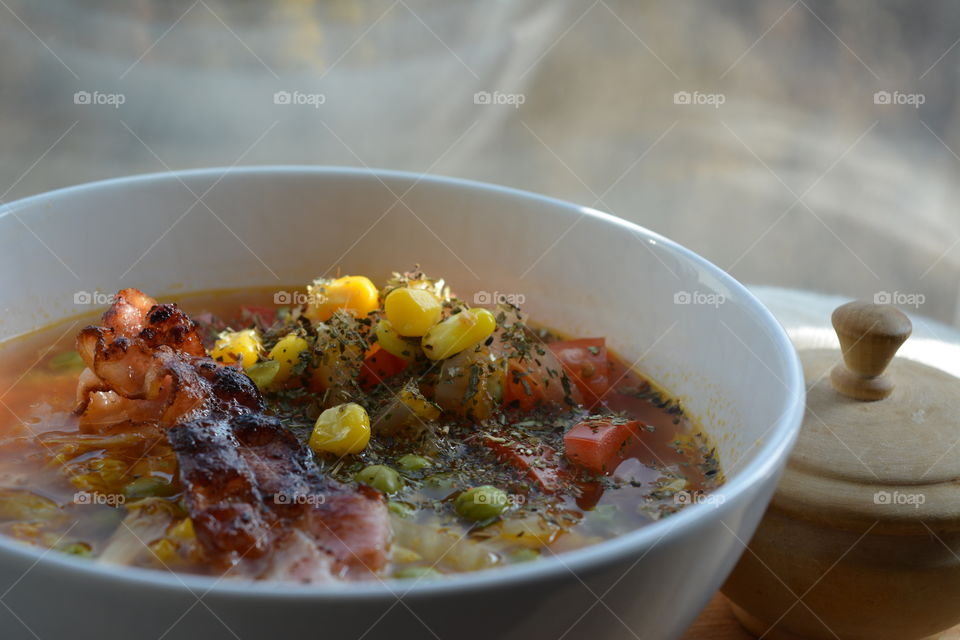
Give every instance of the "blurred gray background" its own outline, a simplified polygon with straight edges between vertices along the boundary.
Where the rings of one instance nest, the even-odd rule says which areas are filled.
[[[960,146],[957,69],[960,64],[960,4],[955,2],[683,1],[578,0],[461,2],[422,0],[240,2],[236,0],[86,2],[2,0],[0,6],[0,190],[3,201],[89,180],[170,169],[273,163],[336,164],[401,169],[485,180],[545,193],[612,212],[682,242],[748,283],[774,285],[868,298],[883,294],[937,320],[960,325],[960,215],[956,204]]]

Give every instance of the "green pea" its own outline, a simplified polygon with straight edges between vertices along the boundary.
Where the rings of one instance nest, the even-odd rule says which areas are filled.
[[[484,485],[467,490],[460,494],[454,502],[454,509],[461,516],[469,520],[482,521],[497,517],[505,510],[508,505],[509,498],[506,492],[496,487],[488,485]]]
[[[424,483],[429,487],[442,490],[452,489],[457,485],[458,481],[454,474],[446,473],[431,475],[424,479]]]
[[[429,458],[414,454],[406,454],[397,460],[397,463],[400,468],[406,471],[418,471],[432,466],[433,464]]]
[[[249,367],[246,371],[247,376],[256,384],[259,389],[264,390],[270,386],[280,369],[280,362],[276,360],[266,360],[257,363]]]
[[[74,542],[59,547],[59,551],[69,554],[81,557],[91,557],[93,553],[91,546],[86,543],[80,542]]]
[[[124,497],[131,500],[152,497],[168,496],[175,493],[175,488],[167,481],[159,477],[153,476],[145,476],[134,480],[123,487],[122,492]]]
[[[442,576],[443,574],[431,567],[423,566],[409,566],[400,569],[393,574],[393,578],[404,579],[412,579],[433,578]]]
[[[386,465],[370,465],[361,470],[355,477],[357,481],[366,484],[387,494],[392,494],[400,491],[403,487],[403,481],[398,472]]]
[[[50,369],[56,371],[69,371],[82,369],[85,365],[79,353],[73,350],[69,350],[58,354],[50,359],[47,364]]]
[[[411,518],[415,513],[415,509],[409,505],[405,503],[391,500],[387,502],[387,507],[390,513],[405,518]]]

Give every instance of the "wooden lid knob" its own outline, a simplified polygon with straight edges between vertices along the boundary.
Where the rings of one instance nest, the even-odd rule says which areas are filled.
[[[832,323],[840,341],[844,364],[837,365],[831,372],[831,381],[835,390],[848,397],[863,401],[872,401],[886,398],[893,391],[894,383],[884,371],[899,348],[912,332],[912,325],[908,317],[894,306],[855,301],[838,307],[832,314]]]

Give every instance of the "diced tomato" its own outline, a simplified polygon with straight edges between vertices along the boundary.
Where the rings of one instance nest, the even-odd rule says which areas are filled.
[[[558,489],[559,477],[559,460],[554,449],[546,445],[539,445],[532,447],[509,439],[503,442],[485,438],[483,442],[489,448],[496,453],[499,459],[522,471],[544,491],[550,493],[554,492]]]
[[[542,401],[544,393],[540,380],[532,375],[528,368],[513,360],[508,361],[508,367],[503,389],[503,401],[505,405],[513,406],[524,411],[529,411]]]
[[[608,474],[613,472],[619,463],[636,451],[636,447],[640,442],[642,423],[636,420],[628,420],[616,418],[591,418],[577,424],[564,435],[565,456],[573,463],[596,474]]]
[[[358,382],[362,390],[369,390],[386,380],[402,372],[407,366],[407,361],[384,350],[377,343],[368,351],[362,364]]]
[[[592,481],[582,482],[578,484],[579,494],[576,498],[576,502],[577,506],[584,510],[591,510],[597,505],[604,492],[604,488],[602,482]]]
[[[582,396],[578,388],[567,375],[563,375],[563,367],[551,350],[544,350],[543,354],[535,353],[522,360],[511,358],[508,362],[508,367],[503,389],[503,402],[505,406],[528,411],[541,404],[551,404],[568,408],[569,403],[582,404]]]
[[[245,305],[241,307],[241,314],[243,318],[259,319],[260,324],[265,327],[269,327],[273,325],[276,319],[276,309],[258,306]]]
[[[574,340],[555,342],[548,346],[562,364],[566,372],[581,392],[586,406],[591,408],[598,404],[610,387],[609,365],[604,338],[587,338]]]

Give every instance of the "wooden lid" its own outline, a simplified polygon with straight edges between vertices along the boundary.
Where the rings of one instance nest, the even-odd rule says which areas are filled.
[[[772,504],[806,519],[827,521],[836,526],[857,527],[874,522],[881,531],[904,533],[922,531],[925,525],[960,530],[960,380],[938,369],[893,356],[912,330],[909,319],[895,307],[855,302],[837,308],[832,317],[842,350],[823,349],[800,351],[808,390],[805,422]]]

